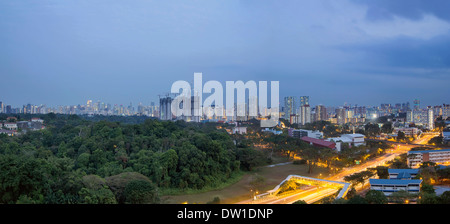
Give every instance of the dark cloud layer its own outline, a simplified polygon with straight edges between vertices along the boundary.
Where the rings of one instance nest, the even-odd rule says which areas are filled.
[[[372,65],[402,68],[412,68],[435,69],[446,69],[450,68],[450,42],[448,41],[450,38],[450,34],[439,36],[426,40],[408,37],[403,36],[391,39],[385,39],[370,43],[342,46],[338,47],[344,51],[352,52],[360,52],[364,53],[366,60],[371,62]]]

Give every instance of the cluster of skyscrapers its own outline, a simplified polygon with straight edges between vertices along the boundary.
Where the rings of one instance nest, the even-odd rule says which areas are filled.
[[[347,123],[355,124],[360,123],[364,123],[366,119],[372,119],[393,114],[398,116],[401,113],[406,113],[405,123],[413,123],[416,125],[423,126],[429,129],[434,129],[434,122],[437,117],[442,117],[443,120],[447,119],[450,115],[450,105],[446,104],[433,106],[428,106],[425,108],[421,108],[419,99],[413,100],[413,104],[412,108],[409,102],[392,105],[387,103],[382,104],[379,106],[370,106],[346,105],[338,107],[326,107],[322,105],[311,106],[309,96],[302,96],[298,97],[292,96],[284,97],[284,107],[282,107],[282,117],[287,120],[292,124],[295,123],[303,125],[311,122],[324,120],[341,125]]]
[[[45,114],[49,113],[62,114],[87,115],[108,115],[131,116],[136,115],[153,117],[157,117],[159,114],[159,106],[153,102],[149,105],[144,105],[143,106],[141,102],[136,109],[131,103],[127,106],[119,105],[115,104],[113,105],[99,101],[95,102],[88,100],[86,104],[82,105],[59,106],[55,107],[48,107],[45,105],[36,105],[28,104],[18,108],[14,108],[10,105],[6,105],[0,102],[0,113],[11,114],[16,114],[20,113],[29,114]]]
[[[446,104],[433,106],[428,106],[425,108],[421,108],[420,105],[420,101],[415,99],[414,103],[414,107],[407,111],[406,116],[406,122],[413,123],[424,126],[427,126],[429,130],[434,129],[434,122],[435,118],[441,116],[443,120],[446,120],[449,116],[450,118],[450,104]]]
[[[365,107],[366,106],[361,107],[357,105],[351,106],[352,105],[347,105],[340,107],[327,107],[323,105],[319,105],[313,106],[310,103],[310,96],[303,96],[297,97],[293,96],[289,96],[284,98],[284,105],[281,112],[283,118],[287,120],[292,124],[296,123],[303,125],[317,121],[330,121],[339,124],[364,122],[368,112],[370,113],[372,110]]]

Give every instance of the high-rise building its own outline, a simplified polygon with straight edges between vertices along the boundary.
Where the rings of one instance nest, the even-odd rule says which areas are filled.
[[[420,100],[416,99],[414,101],[414,110],[416,110],[420,109]]]
[[[414,111],[412,110],[408,110],[406,113],[406,122],[411,123],[415,122],[414,121]]]
[[[429,130],[433,130],[434,128],[434,112],[432,107],[430,106],[426,109],[428,109],[427,118],[427,126]]]
[[[341,125],[345,124],[346,120],[346,112],[345,108],[337,108],[336,111],[337,124]]]
[[[300,99],[300,107],[306,105],[310,105],[309,100],[309,96],[301,96]]]
[[[328,119],[327,116],[327,111],[325,106],[321,105],[317,105],[315,111],[315,116],[316,114],[315,121],[327,120]]]
[[[172,120],[172,116],[171,105],[173,100],[172,97],[169,96],[167,97],[160,98],[160,113],[159,118],[162,120]]]
[[[6,108],[6,112],[7,114],[11,114],[12,112],[12,110],[11,105],[7,105]]]
[[[311,107],[308,105],[304,105],[300,107],[300,116],[299,123],[302,123],[300,124],[305,125],[307,123],[311,123]]]
[[[296,98],[292,96],[289,96],[284,98],[285,103],[284,110],[285,114],[284,117],[286,120],[290,120],[291,115],[297,114],[296,113],[297,104],[296,102]]]
[[[449,117],[450,117],[450,104],[443,104],[442,111],[442,119],[445,120]]]

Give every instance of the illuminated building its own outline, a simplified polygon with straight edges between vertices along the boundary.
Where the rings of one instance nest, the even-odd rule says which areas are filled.
[[[441,150],[436,150],[414,151],[409,151],[407,154],[407,162],[409,167],[414,168],[418,168],[422,163],[427,162],[431,162],[435,163],[439,165],[446,165],[450,163],[450,149],[443,149]]]
[[[371,190],[381,191],[383,193],[387,196],[390,196],[392,193],[401,191],[405,191],[409,193],[420,193],[420,188],[422,181],[423,180],[417,179],[405,179],[407,180],[401,179],[369,179],[370,187]]]

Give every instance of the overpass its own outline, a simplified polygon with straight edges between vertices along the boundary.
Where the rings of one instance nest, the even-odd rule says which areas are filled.
[[[350,185],[350,183],[334,181],[322,179],[313,178],[309,177],[294,175],[290,175],[273,189],[268,191],[266,193],[258,195],[255,196],[255,200],[275,197],[280,191],[283,184],[287,183],[289,181],[294,181],[301,184],[318,186],[326,188],[341,189],[339,192],[338,196],[336,198],[340,198],[345,197],[349,189]]]

